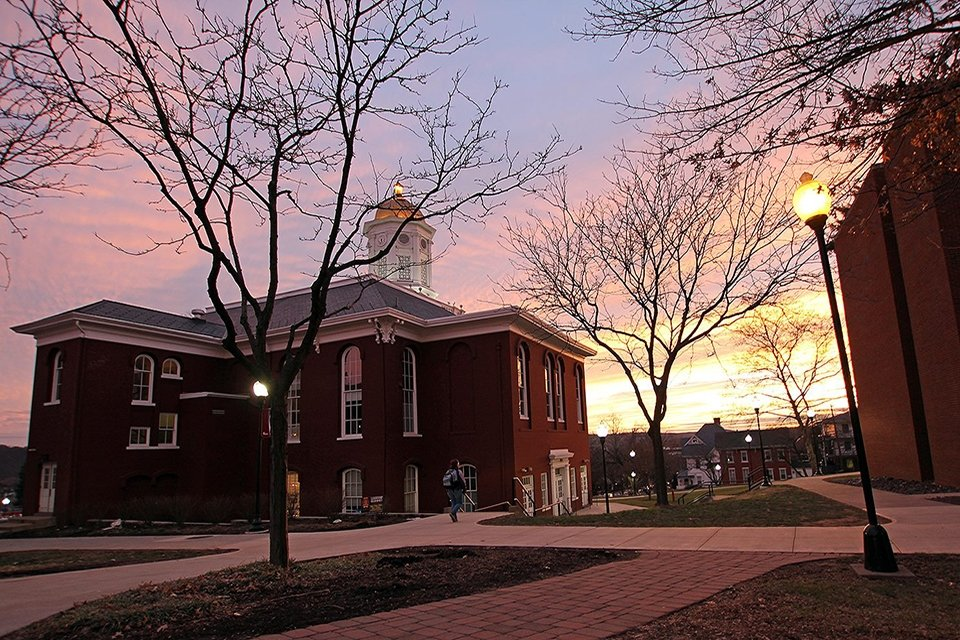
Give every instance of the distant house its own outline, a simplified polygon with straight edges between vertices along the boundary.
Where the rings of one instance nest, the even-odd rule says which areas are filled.
[[[827,473],[839,473],[858,470],[856,445],[848,411],[840,414],[822,419],[813,425],[815,444],[819,458],[823,467],[821,471]]]
[[[713,422],[704,424],[695,435],[691,436],[682,446],[681,453],[685,466],[677,475],[678,488],[685,489],[703,485],[718,484],[722,477],[715,467],[720,461],[720,455],[716,447],[716,440],[717,434],[726,432],[720,422],[720,418],[714,418]]]
[[[383,264],[374,264],[370,274],[333,283],[328,298],[333,313],[322,325],[312,352],[286,397],[268,399],[286,405],[287,419],[289,509],[292,514],[311,515],[372,510],[409,513],[442,511],[448,502],[439,481],[451,458],[461,459],[467,482],[468,508],[520,502],[526,509],[576,510],[589,504],[591,495],[584,362],[594,352],[528,313],[511,307],[467,313],[436,300],[429,267],[433,231],[398,193],[384,203],[364,229],[369,248],[381,247],[405,214],[416,218]],[[256,488],[262,492],[260,517],[267,513],[270,464],[263,408],[252,393],[253,381],[220,345],[224,327],[210,308],[185,316],[104,300],[13,328],[36,339],[37,353],[24,488],[25,513],[54,513],[60,521],[134,514],[136,504],[157,503],[202,519],[204,507],[231,518],[253,516]],[[306,315],[310,291],[295,291],[279,296],[271,334],[276,343],[276,365],[288,332]]]
[[[724,431],[716,435],[715,446],[720,458],[722,484],[744,484],[762,481],[765,466],[769,481],[786,480],[794,476],[791,459],[794,453],[795,432],[786,428],[764,429],[758,437],[758,430],[738,431]],[[761,438],[763,446],[761,454]]]

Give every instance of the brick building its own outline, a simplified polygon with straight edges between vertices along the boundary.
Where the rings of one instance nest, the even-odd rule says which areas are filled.
[[[774,481],[791,479],[794,475],[791,459],[795,451],[794,444],[796,437],[792,430],[786,428],[764,429],[762,433],[763,446],[761,454],[760,439],[755,430],[745,431],[720,431],[715,434],[715,448],[718,453],[721,467],[720,476],[720,484],[747,484],[748,480],[754,483],[763,480],[763,467],[766,466],[768,480]]]
[[[576,510],[588,504],[591,489],[583,360],[594,352],[524,311],[510,307],[467,313],[435,300],[429,268],[433,229],[420,219],[373,274],[335,283],[330,289],[329,308],[341,310],[324,321],[312,352],[286,398],[291,512],[310,515],[377,509],[390,512],[439,512],[448,504],[439,479],[452,456],[463,462],[472,509],[517,500],[529,510],[533,505],[521,485],[534,497],[536,507]],[[269,469],[268,444],[262,437],[262,408],[251,393],[253,381],[219,344],[224,327],[210,308],[183,316],[111,301],[101,301],[13,328],[37,339],[37,353],[24,488],[25,513],[50,512],[62,520],[119,515],[134,502],[162,498],[200,506],[218,502],[231,517],[252,515],[256,487],[260,485],[265,516]],[[399,193],[385,203],[364,230],[371,247],[401,215],[412,215]],[[279,296],[275,317],[286,319],[271,329],[281,335],[304,315],[308,290]]]
[[[960,449],[960,307],[960,178],[955,174],[939,175],[934,172],[915,169],[924,155],[908,145],[889,144],[885,161],[871,168],[836,236],[835,245],[864,440],[871,474],[960,485],[960,467],[956,462]]]

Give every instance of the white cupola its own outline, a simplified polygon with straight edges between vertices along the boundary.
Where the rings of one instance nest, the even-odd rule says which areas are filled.
[[[436,298],[437,294],[432,288],[432,246],[436,229],[427,223],[420,212],[403,195],[403,186],[398,182],[393,188],[393,196],[380,203],[374,219],[363,224],[363,232],[367,242],[367,258],[372,257],[384,249],[393,237],[397,236],[396,241],[384,257],[368,266],[370,273],[408,287],[432,298]],[[397,232],[403,223],[402,231]]]

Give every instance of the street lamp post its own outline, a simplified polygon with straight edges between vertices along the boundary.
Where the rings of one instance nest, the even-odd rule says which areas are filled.
[[[253,392],[256,397],[260,399],[260,412],[257,430],[257,440],[258,444],[257,451],[256,473],[255,486],[255,501],[254,518],[252,524],[252,529],[256,531],[263,529],[261,518],[260,497],[261,499],[261,486],[263,431],[264,413],[268,396],[269,394],[266,385],[259,381],[256,381],[253,386]]]
[[[763,486],[770,486],[767,469],[765,462],[765,451],[762,438],[762,433],[760,423],[760,418],[759,414],[760,410],[758,406],[754,407],[756,417],[758,432],[758,437],[763,473]]]
[[[633,490],[633,495],[636,496],[637,494],[636,483],[636,479],[637,475],[636,471],[631,471],[630,475],[632,480]]]
[[[864,548],[864,568],[871,571],[891,573],[898,570],[896,560],[887,533],[878,522],[857,406],[829,260],[824,232],[832,201],[828,188],[815,180],[811,174],[805,172],[801,177],[801,184],[794,194],[793,201],[794,210],[803,222],[813,230],[815,234],[828,297],[848,404],[868,522],[863,532]]]
[[[751,484],[752,470],[752,465],[750,453],[749,449],[753,439],[751,435],[748,432],[743,440],[747,443],[747,459],[748,469],[747,476],[745,480],[748,487],[748,490],[752,488]]]
[[[605,450],[605,440],[609,432],[606,425],[601,424],[596,431],[600,441],[602,458],[602,468],[604,480],[604,493],[606,514],[610,514],[609,495]]]

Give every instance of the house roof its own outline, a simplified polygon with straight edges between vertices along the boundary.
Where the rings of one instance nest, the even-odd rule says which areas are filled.
[[[760,440],[755,429],[743,431],[725,431],[721,433],[717,433],[715,443],[718,450],[760,449]],[[762,429],[762,438],[764,447],[792,447],[796,437],[792,429],[786,428]],[[749,444],[744,439],[747,434],[752,435],[752,440]]]
[[[194,316],[190,317],[109,300],[100,300],[35,322],[13,328],[13,330],[23,333],[32,333],[32,326],[41,323],[51,323],[62,319],[66,320],[80,316],[90,316],[150,327],[188,333],[217,338],[223,337],[224,325],[211,322],[204,318]]]

